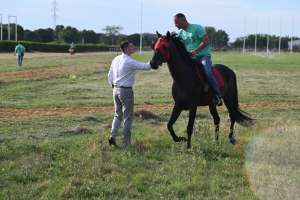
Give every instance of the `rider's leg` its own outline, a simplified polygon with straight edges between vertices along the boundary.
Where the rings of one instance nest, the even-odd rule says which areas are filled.
[[[200,59],[202,66],[203,66],[205,75],[208,82],[213,91],[216,104],[222,104],[221,98],[221,94],[220,89],[214,75],[213,76],[212,69],[211,55],[207,55],[200,58]]]

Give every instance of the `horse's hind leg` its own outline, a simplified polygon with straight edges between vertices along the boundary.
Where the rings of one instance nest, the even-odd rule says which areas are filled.
[[[235,123],[234,112],[236,111],[234,111],[232,102],[229,101],[228,98],[224,97],[224,102],[228,110],[231,123],[230,128],[229,136],[228,137],[231,144],[235,145],[236,143],[236,141],[234,133],[234,127]]]
[[[173,108],[173,110],[171,116],[167,125],[167,127],[172,137],[175,142],[186,141],[187,139],[183,137],[178,137],[175,132],[173,128],[173,125],[176,121],[180,115],[182,111],[182,110],[179,106],[175,104]]]
[[[230,128],[230,132],[228,137],[231,144],[235,145],[236,143],[236,141],[234,133],[234,126],[235,122],[234,118],[230,116],[231,123]]]
[[[215,105],[210,105],[209,108],[209,110],[213,118],[215,127],[215,141],[217,142],[219,139],[219,132],[220,118],[217,110]]]

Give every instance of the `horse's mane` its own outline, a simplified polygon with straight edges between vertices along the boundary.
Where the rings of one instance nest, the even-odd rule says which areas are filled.
[[[192,57],[191,59],[191,54],[187,51],[185,46],[182,40],[178,37],[175,36],[177,35],[172,35],[171,38],[174,44],[185,61],[186,62],[191,66],[192,66],[193,62]]]

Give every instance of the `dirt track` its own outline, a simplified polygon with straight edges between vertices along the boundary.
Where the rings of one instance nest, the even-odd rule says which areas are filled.
[[[70,74],[76,74],[91,73],[99,71],[99,69],[105,67],[109,66],[108,63],[100,63],[91,65],[75,66],[69,66],[50,68],[43,68],[33,69],[21,71],[4,72],[0,72],[0,80],[5,81],[3,82],[14,80],[20,78],[30,79],[34,80],[36,79],[51,78],[64,76]]]
[[[105,106],[103,107],[78,107],[74,108],[70,107],[62,108],[47,108],[25,109],[9,109],[11,108],[0,109],[0,119],[7,119],[30,118],[48,117],[53,116],[75,116],[88,115],[96,113],[113,113],[113,106]],[[300,101],[278,102],[270,102],[264,101],[266,102],[259,102],[251,104],[247,104],[245,103],[240,105],[241,108],[245,110],[249,109],[258,108],[279,109],[300,108]],[[173,104],[143,104],[145,105],[139,105],[135,106],[136,111],[137,110],[160,111],[172,110]]]

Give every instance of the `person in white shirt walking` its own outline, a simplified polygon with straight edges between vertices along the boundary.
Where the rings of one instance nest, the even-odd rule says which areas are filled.
[[[109,139],[109,144],[112,145],[117,146],[116,141],[116,137],[122,121],[124,121],[124,128],[123,132],[124,136],[124,148],[131,144],[131,128],[133,117],[134,95],[133,90],[135,71],[138,70],[151,70],[151,63],[145,63],[134,60],[130,55],[134,53],[136,49],[133,44],[127,41],[123,41],[120,46],[122,51],[122,54],[114,58],[111,65],[108,75],[108,80],[110,84],[113,88],[113,94],[115,113],[111,129],[111,136]]]

